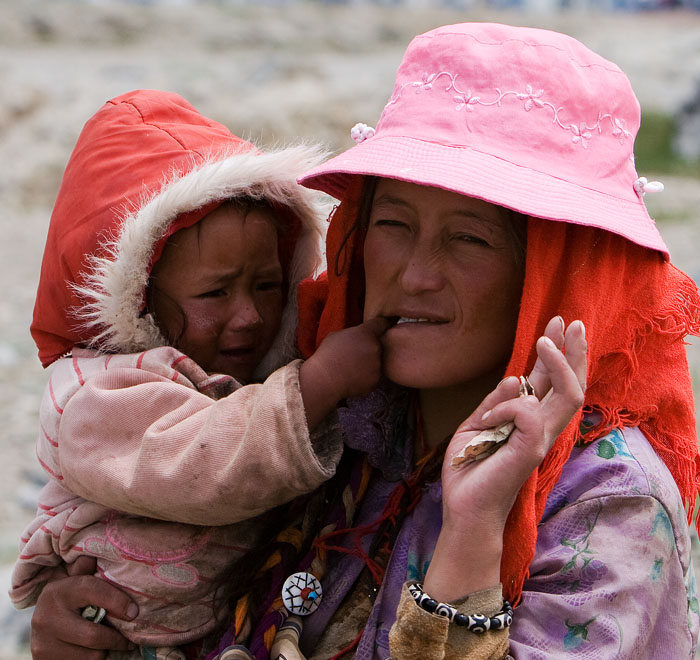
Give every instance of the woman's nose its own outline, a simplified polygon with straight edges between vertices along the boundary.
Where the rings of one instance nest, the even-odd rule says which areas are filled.
[[[408,257],[400,276],[400,283],[405,292],[411,295],[415,295],[427,291],[439,291],[444,285],[444,279],[438,255],[429,249],[416,247]]]

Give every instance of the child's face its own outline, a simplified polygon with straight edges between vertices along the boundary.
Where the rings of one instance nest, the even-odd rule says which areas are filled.
[[[279,329],[284,302],[282,270],[278,255],[277,231],[271,219],[262,210],[254,209],[246,213],[227,204],[215,210],[194,226],[176,232],[167,242],[161,257],[153,268],[151,307],[158,324],[164,334],[171,342],[208,372],[228,374],[245,384],[270,347]]]

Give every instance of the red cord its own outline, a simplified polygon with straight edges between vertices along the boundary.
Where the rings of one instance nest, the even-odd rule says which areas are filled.
[[[364,629],[360,631],[360,632],[353,642],[352,642],[347,646],[340,651],[328,660],[338,660],[345,654],[349,652],[358,645],[361,638],[364,632]]]

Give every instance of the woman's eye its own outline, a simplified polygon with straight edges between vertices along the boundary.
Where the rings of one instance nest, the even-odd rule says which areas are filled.
[[[490,245],[488,241],[476,235],[460,233],[453,236],[455,240],[469,244],[473,244],[477,245],[488,246]]]

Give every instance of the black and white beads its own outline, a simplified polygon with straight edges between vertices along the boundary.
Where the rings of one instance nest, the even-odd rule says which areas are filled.
[[[409,592],[419,607],[430,613],[447,618],[451,622],[464,627],[475,633],[484,633],[490,630],[501,630],[507,628],[512,624],[513,610],[509,602],[505,600],[500,611],[491,617],[479,614],[473,614],[469,615],[461,613],[454,607],[448,604],[437,601],[424,592],[421,584],[416,583],[408,586]]]

